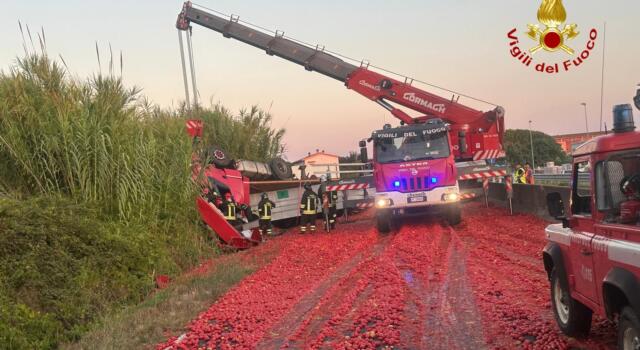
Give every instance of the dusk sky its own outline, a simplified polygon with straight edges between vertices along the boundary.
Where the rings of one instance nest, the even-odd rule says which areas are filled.
[[[286,35],[311,43],[324,45],[329,49],[359,60],[365,58],[372,64],[501,105],[506,109],[507,128],[527,128],[530,119],[534,129],[553,134],[585,132],[583,101],[587,103],[590,132],[599,129],[600,109],[600,87],[603,40],[603,23],[607,21],[604,119],[610,127],[612,105],[630,102],[640,78],[640,0],[564,0],[568,23],[577,23],[580,35],[566,44],[576,50],[576,54],[537,52],[533,64],[541,62],[559,63],[576,56],[586,48],[590,29],[595,27],[599,32],[595,47],[582,65],[558,74],[543,74],[523,65],[511,56],[507,32],[517,27],[520,47],[527,50],[537,44],[526,36],[527,23],[538,23],[536,14],[541,1],[484,0],[438,1],[329,0],[312,2],[300,1],[201,0],[200,4],[268,28],[283,30]],[[219,102],[234,111],[256,104],[272,113],[275,127],[286,127],[287,158],[293,160],[317,148],[342,155],[357,148],[357,142],[387,122],[396,124],[395,119],[378,105],[345,88],[342,83],[283,60],[194,24],[194,48],[199,92],[206,104]],[[104,71],[110,43],[116,55],[122,50],[124,58],[124,77],[127,84],[139,86],[152,101],[163,106],[175,106],[184,96],[175,20],[182,6],[182,1],[121,0],[101,1],[73,0],[4,0],[0,19],[0,67],[5,71],[23,52],[18,20],[36,32],[44,26],[49,55],[63,57],[76,77],[85,77],[98,70],[95,42],[100,46]],[[462,97],[461,102],[488,111],[492,106],[472,103]],[[450,94],[426,87],[430,91],[448,98]]]

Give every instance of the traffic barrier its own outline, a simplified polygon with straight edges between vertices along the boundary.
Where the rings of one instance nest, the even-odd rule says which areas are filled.
[[[566,187],[537,185],[513,184],[511,193],[512,193],[511,201],[514,213],[531,213],[549,219],[546,200],[547,194],[554,192],[560,193],[566,206],[570,203],[570,188]],[[499,205],[503,205],[508,208],[509,206],[509,197],[507,189],[509,182],[502,183],[489,183],[489,200],[494,203]],[[566,207],[564,212],[568,212],[569,207]]]
[[[361,209],[371,208],[375,205],[374,204],[373,202],[366,202],[364,203],[358,203],[356,206],[356,208]]]
[[[507,171],[505,170],[496,170],[494,171],[488,171],[470,174],[467,174],[459,176],[459,180],[469,180],[486,178],[497,177],[501,177],[507,175]]]
[[[335,191],[354,190],[365,189],[369,188],[369,184],[367,183],[360,183],[356,184],[352,184],[334,185],[328,185],[326,188],[327,191]]]
[[[460,195],[460,199],[462,200],[473,199],[477,197],[478,196],[474,193],[464,193]]]

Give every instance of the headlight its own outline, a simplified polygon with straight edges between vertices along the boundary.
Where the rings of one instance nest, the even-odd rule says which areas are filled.
[[[392,202],[391,199],[387,198],[381,198],[377,200],[376,201],[376,207],[379,208],[384,208],[392,206]]]
[[[457,193],[449,193],[443,195],[442,200],[448,202],[454,202],[459,200],[460,198],[459,194]]]

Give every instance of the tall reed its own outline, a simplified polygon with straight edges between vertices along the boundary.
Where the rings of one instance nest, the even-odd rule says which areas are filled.
[[[96,75],[85,81],[71,79],[64,67],[43,55],[30,55],[17,60],[17,64],[7,73],[0,75],[0,182],[4,191],[11,189],[30,195],[41,194],[64,194],[78,201],[98,204],[105,213],[126,221],[171,216],[182,209],[194,196],[188,180],[191,145],[184,133],[183,120],[168,113],[149,114],[139,107],[139,89],[124,87],[121,77]]]

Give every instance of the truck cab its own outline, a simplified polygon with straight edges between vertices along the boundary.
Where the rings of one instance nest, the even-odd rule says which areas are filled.
[[[451,224],[458,224],[460,220],[459,189],[453,149],[451,145],[448,125],[438,118],[424,123],[400,126],[395,129],[388,125],[383,129],[372,133],[373,149],[373,162],[376,191],[375,199],[377,224],[379,231],[386,232],[390,230],[391,218],[402,215],[423,214],[427,210],[444,212]]]
[[[595,138],[580,146],[574,153],[571,187],[566,208],[560,193],[550,193],[547,198],[550,215],[563,223],[549,225],[546,229],[547,244],[543,253],[543,262],[550,281],[551,297],[555,318],[561,330],[569,336],[586,336],[590,331],[592,315],[596,314],[618,322],[618,349],[631,350],[640,350],[640,132],[635,132],[631,105],[619,105],[614,110],[614,128],[613,133]]]

